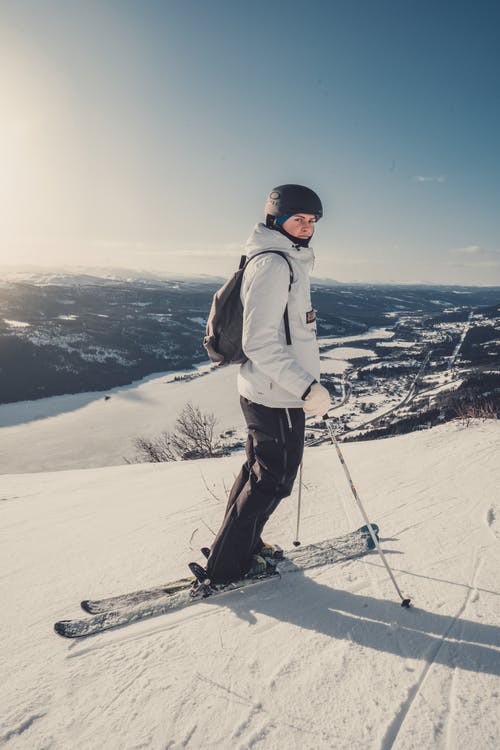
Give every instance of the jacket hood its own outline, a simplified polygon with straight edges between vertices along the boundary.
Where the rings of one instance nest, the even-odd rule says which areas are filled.
[[[245,253],[248,259],[262,251],[272,249],[279,250],[298,260],[307,261],[314,260],[314,253],[312,247],[297,247],[286,237],[278,231],[268,228],[263,222],[259,222],[248,239],[245,246]]]

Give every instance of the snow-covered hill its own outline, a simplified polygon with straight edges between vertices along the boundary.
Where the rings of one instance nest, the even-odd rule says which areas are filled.
[[[316,750],[441,748],[450,750],[498,748],[500,675],[500,504],[499,423],[493,421],[464,428],[454,424],[391,439],[344,446],[345,456],[370,517],[380,524],[383,545],[401,588],[416,604],[410,611],[402,609],[377,554],[270,582],[244,593],[235,592],[218,601],[202,601],[190,609],[78,642],[61,640],[51,629],[55,619],[79,615],[79,599],[127,591],[184,574],[188,560],[200,558],[197,548],[209,542],[223,512],[225,489],[238,469],[241,457],[159,465],[135,465],[0,476],[2,621],[1,632],[2,665],[0,745],[13,750],[52,748],[56,750],[209,749]],[[301,540],[304,544],[340,534],[362,523],[332,446],[306,449]],[[266,537],[288,548],[295,534],[295,497],[284,501],[269,523]],[[78,441],[78,411],[55,416],[68,443]],[[52,451],[38,432],[38,456]],[[113,408],[113,400],[85,407]]]

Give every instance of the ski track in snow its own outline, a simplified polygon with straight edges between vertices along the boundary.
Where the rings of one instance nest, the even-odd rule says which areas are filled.
[[[232,594],[224,603],[209,602],[80,641],[64,641],[50,632],[54,619],[78,615],[78,601],[88,595],[107,596],[176,577],[193,556],[188,548],[211,540],[203,521],[215,527],[224,508],[207,491],[233,475],[241,457],[165,466],[142,466],[3,477],[2,498],[16,502],[2,502],[2,585],[8,584],[4,623],[5,664],[10,686],[0,684],[0,702],[3,710],[0,743],[17,750],[45,749],[112,750],[334,750],[415,750],[496,750],[500,726],[497,713],[500,671],[499,589],[497,575],[500,546],[497,452],[498,423],[461,430],[454,425],[390,440],[345,445],[345,458],[370,519],[381,525],[381,544],[402,591],[412,597],[415,609],[403,611],[377,553],[266,584],[269,588]],[[322,448],[307,449],[302,540],[304,545],[360,526],[358,512],[335,455]],[[270,521],[269,536],[286,547],[295,531],[296,506],[294,499],[284,502]]]
[[[461,636],[463,627],[460,623],[460,619],[465,613],[474,594],[477,594],[476,583],[481,565],[481,560],[476,553],[473,569],[472,580],[462,604],[446,630],[425,657],[426,662],[417,680],[408,688],[407,695],[393,719],[390,723],[382,740],[380,750],[390,750],[396,746],[416,701],[422,697],[422,692],[430,673],[436,662],[437,657],[442,648],[450,644],[447,640],[458,623],[459,629],[457,636],[451,644],[452,652],[456,652],[461,643]],[[456,709],[454,698],[455,686],[457,678],[457,666],[453,665],[448,694],[447,704],[448,708],[446,724],[444,731],[445,739],[445,747],[449,750],[453,750],[456,746],[450,742],[450,728]],[[404,741],[400,746],[402,750],[407,746]],[[440,734],[442,729],[438,726],[436,734]]]
[[[493,505],[488,508],[486,515],[486,522],[490,531],[496,540],[500,542],[500,532],[499,513],[498,506]]]
[[[105,637],[99,634],[85,639],[84,643],[95,640],[95,645],[83,646],[77,639],[69,644],[68,649],[74,649],[73,653],[67,653],[67,659],[77,659],[84,656],[101,651],[107,651],[112,647],[127,644],[131,644],[138,641],[147,640],[157,633],[162,633],[180,628],[184,622],[194,623],[209,618],[216,617],[224,611],[214,605],[206,605],[211,607],[205,611],[195,613],[191,610],[179,613],[174,612],[167,616],[158,617],[153,626],[149,621],[142,622],[140,631],[131,635],[126,633],[128,625],[111,633],[107,632]]]
[[[294,710],[275,707],[274,692],[299,676],[304,667],[304,655],[312,658],[317,646],[314,636],[311,635],[306,641],[299,642],[291,649],[285,659],[278,664],[268,675],[264,674],[259,658],[251,660],[247,665],[250,673],[256,677],[260,686],[257,698],[250,694],[244,695],[236,691],[231,683],[229,687],[199,675],[213,689],[232,703],[238,703],[243,706],[248,706],[247,716],[232,729],[230,747],[240,750],[249,750],[257,745],[265,747],[272,733],[285,726],[300,738],[303,747],[326,747],[326,742],[333,738],[323,731],[316,731],[307,719]],[[271,738],[271,747],[275,747]]]
[[[6,743],[15,738],[23,734],[32,727],[34,723],[41,719],[43,719],[46,714],[44,713],[39,713],[30,715],[25,719],[17,726],[2,736],[0,736],[0,743]]]

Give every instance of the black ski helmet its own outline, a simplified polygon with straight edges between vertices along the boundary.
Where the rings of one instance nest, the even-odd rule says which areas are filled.
[[[323,210],[321,201],[318,195],[312,190],[304,186],[295,184],[286,184],[275,187],[270,193],[265,206],[265,212],[266,224],[269,228],[274,226],[275,219],[281,216],[289,216],[299,213],[315,214],[317,221],[323,216]]]

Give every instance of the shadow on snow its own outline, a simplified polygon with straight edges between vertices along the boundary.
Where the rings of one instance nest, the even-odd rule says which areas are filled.
[[[472,589],[467,594],[457,615],[441,615],[414,607],[408,610],[402,608],[399,603],[351,593],[318,583],[299,572],[293,575],[293,580],[282,580],[278,587],[274,582],[272,592],[257,591],[245,593],[245,603],[238,601],[238,593],[217,602],[233,610],[238,617],[252,624],[256,622],[255,614],[259,613],[339,640],[343,639],[379,651],[383,651],[407,658],[439,663],[454,668],[500,676],[500,628],[459,618]]]

